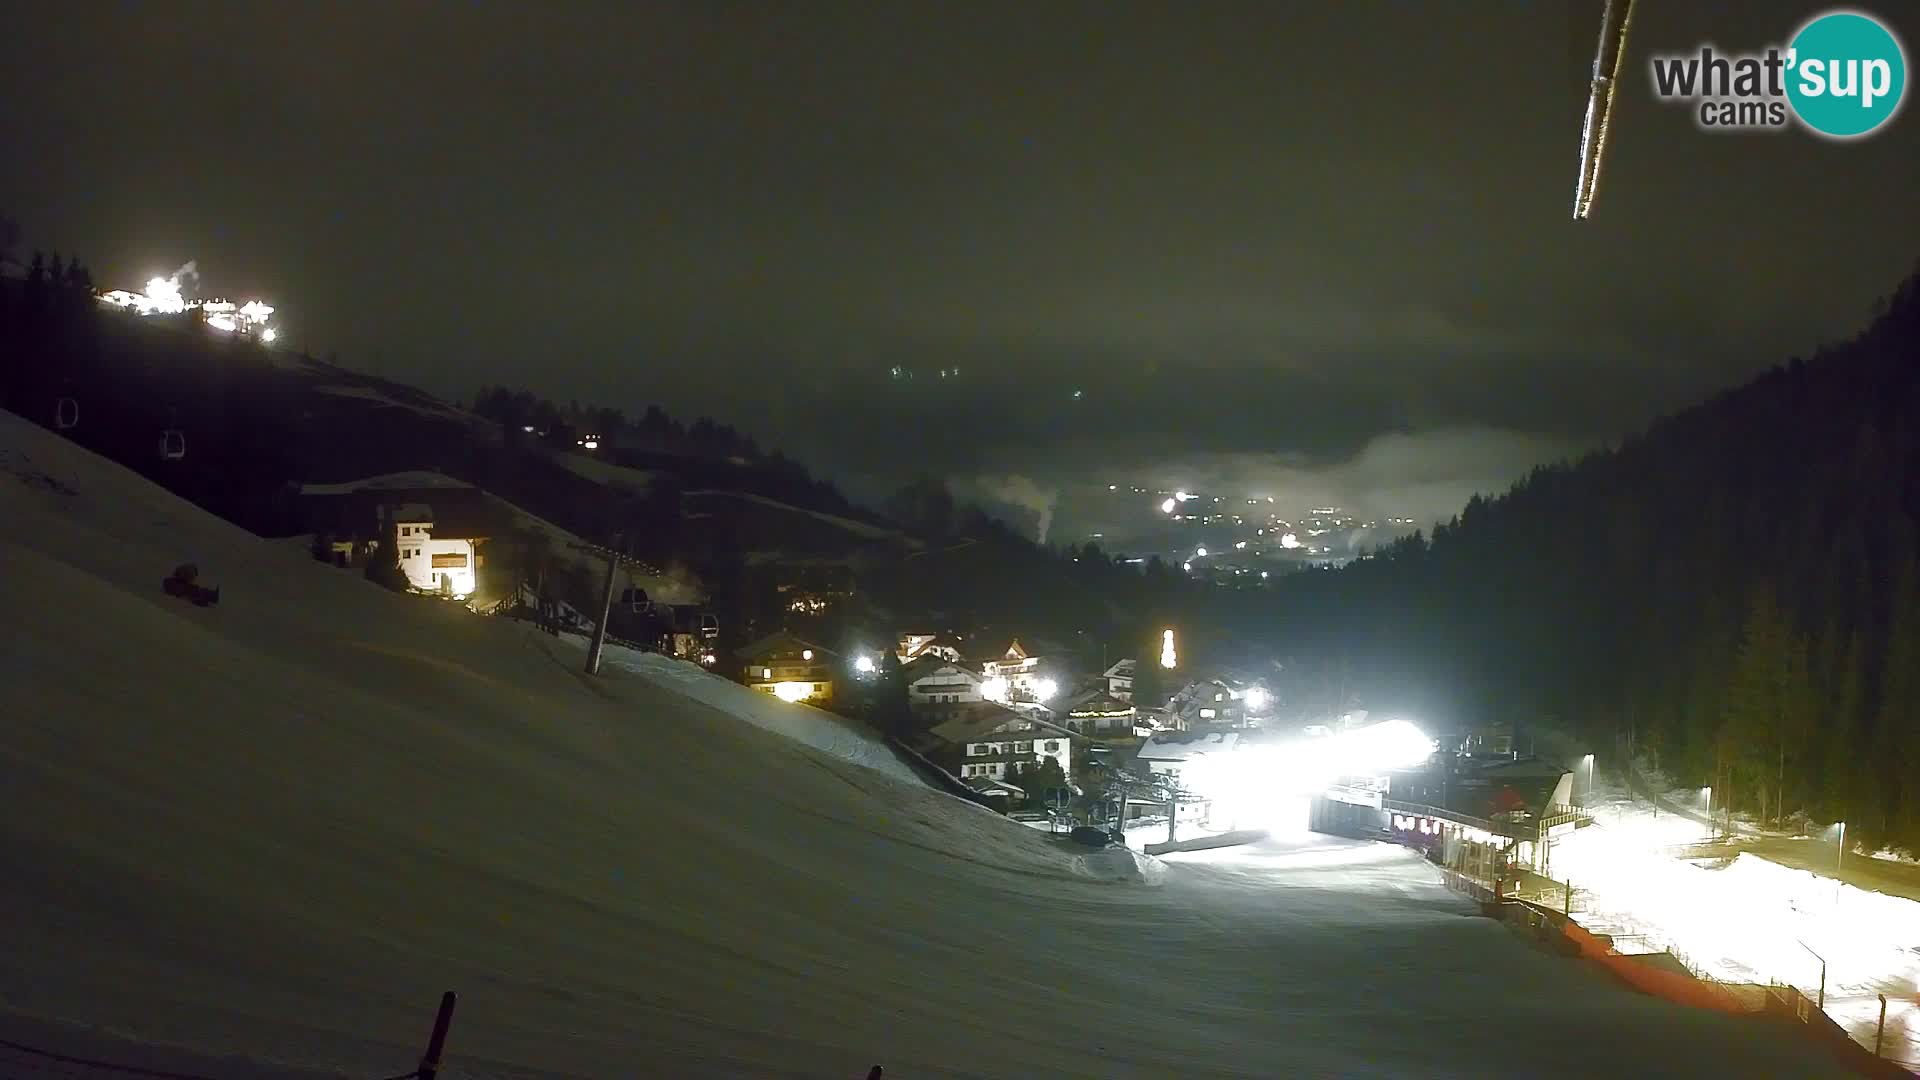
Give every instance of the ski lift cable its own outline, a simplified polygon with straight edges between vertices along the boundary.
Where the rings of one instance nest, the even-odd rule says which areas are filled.
[[[1606,0],[1596,52],[1589,100],[1583,124],[1580,152],[1580,168],[1574,204],[1574,219],[1588,219],[1598,190],[1601,168],[1610,129],[1614,99],[1623,67],[1635,0]]]

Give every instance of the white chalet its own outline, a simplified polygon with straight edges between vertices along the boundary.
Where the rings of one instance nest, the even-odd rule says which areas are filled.
[[[984,700],[982,689],[985,677],[963,664],[934,654],[926,654],[903,667],[903,677],[907,683],[909,708],[917,712],[947,705],[975,703]]]
[[[462,600],[475,591],[477,562],[476,537],[468,535],[444,535],[448,532],[468,533],[473,530],[436,530],[433,509],[427,505],[411,503],[382,508],[383,515],[395,530],[400,567],[412,588],[423,591],[437,591]]]
[[[944,720],[920,735],[918,748],[951,768],[964,780],[979,778],[1012,780],[1049,757],[1058,763],[1064,775],[1072,776],[1073,732],[1051,722],[1018,712],[992,702],[982,701],[947,708]]]
[[[988,661],[981,666],[985,679],[1004,679],[1010,700],[1036,701],[1040,699],[1039,686],[1041,679],[1040,658],[1028,654],[1016,638],[999,660]]]

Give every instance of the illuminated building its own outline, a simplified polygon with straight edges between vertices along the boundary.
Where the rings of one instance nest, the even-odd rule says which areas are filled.
[[[1000,659],[982,664],[982,673],[991,685],[995,679],[1003,680],[1004,693],[997,695],[989,692],[988,698],[1012,701],[1042,701],[1049,695],[1043,691],[1051,685],[1051,680],[1044,679],[1040,672],[1041,658],[1028,655],[1016,638]]]
[[[256,299],[239,303],[224,299],[189,299],[183,296],[179,271],[170,277],[150,279],[142,293],[114,290],[97,293],[96,298],[100,303],[130,311],[142,316],[157,314],[179,314],[196,310],[203,316],[208,327],[272,342],[277,333],[267,324],[276,309]]]
[[[1064,724],[1069,730],[1106,744],[1132,744],[1150,730],[1140,724],[1137,711],[1132,702],[1105,690],[1096,689],[1066,702]]]
[[[985,679],[982,674],[965,665],[932,652],[924,652],[921,656],[907,664],[903,670],[903,676],[907,683],[909,707],[918,713],[946,705],[973,703],[985,700]]]
[[[394,530],[399,565],[412,589],[466,599],[477,587],[478,554],[477,546],[485,535],[472,535],[476,530],[451,524],[437,525],[433,508],[423,504],[402,504],[388,509],[385,520]]]
[[[941,721],[912,738],[913,747],[964,780],[1012,780],[1052,758],[1066,776],[1071,777],[1075,734],[1058,724],[987,701],[952,706],[943,713]]]
[[[763,638],[739,650],[736,655],[741,664],[742,680],[750,688],[790,701],[803,701],[824,706],[833,700],[836,669],[843,667],[838,654],[783,631]]]
[[[900,637],[896,651],[897,658],[905,665],[926,656],[935,656],[951,662],[958,662],[962,659],[961,644],[948,635],[933,633],[907,633]]]
[[[483,544],[500,526],[496,510],[480,490],[434,472],[411,472],[382,475],[338,484],[307,484],[300,487],[297,505],[304,530],[313,533],[315,556],[343,567],[361,566],[389,539],[396,545],[399,565],[411,589],[466,599],[483,586]]]

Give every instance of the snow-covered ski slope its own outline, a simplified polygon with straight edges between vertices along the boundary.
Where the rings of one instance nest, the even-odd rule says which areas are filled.
[[[591,681],[578,673],[578,646],[446,604],[392,594],[227,525],[42,430],[0,413],[0,558],[11,602],[0,651],[0,1038],[222,1076],[385,1076],[412,1067],[442,989],[461,992],[444,1077],[860,1077],[876,1062],[892,1077],[1831,1076],[1825,1061],[1767,1028],[1638,998],[1473,916],[1411,855],[1386,847],[1304,837],[1249,851],[1175,856],[1155,887],[1130,874],[1103,881],[1044,836],[893,774],[776,734],[777,714],[744,723],[717,682],[688,693],[641,662]],[[224,591],[218,608],[197,609],[162,594],[159,579],[188,559]]]

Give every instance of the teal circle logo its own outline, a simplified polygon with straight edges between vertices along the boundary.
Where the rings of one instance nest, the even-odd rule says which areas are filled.
[[[1886,26],[1870,16],[1850,11],[1835,11],[1815,18],[1803,27],[1790,43],[1786,91],[1790,104],[1802,123],[1818,134],[1840,139],[1864,136],[1885,124],[1899,111],[1906,86],[1906,58],[1900,42]]]

